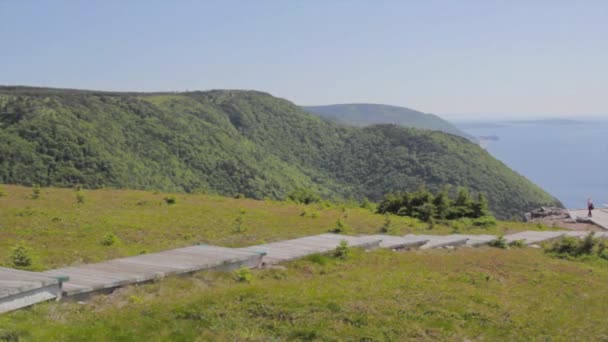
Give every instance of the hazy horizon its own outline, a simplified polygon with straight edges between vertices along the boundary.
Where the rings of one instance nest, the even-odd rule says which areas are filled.
[[[582,4],[566,1],[521,1],[495,2],[466,0],[456,3],[445,1],[412,2],[392,1],[311,1],[303,2],[267,0],[253,2],[231,1],[179,1],[173,4],[151,1],[82,3],[70,1],[40,2],[0,1],[0,37],[4,43],[0,63],[5,67],[0,77],[0,84],[122,91],[173,91],[223,89],[250,89],[264,91],[302,105],[320,105],[342,103],[378,103],[405,107],[455,120],[477,118],[482,119],[607,117],[604,95],[608,77],[606,70],[608,25],[603,24],[608,13],[608,1],[587,1]]]

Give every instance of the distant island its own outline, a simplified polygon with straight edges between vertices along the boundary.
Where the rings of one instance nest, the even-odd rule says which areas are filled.
[[[533,124],[556,125],[578,125],[585,124],[585,122],[569,119],[553,118],[548,119],[542,119],[524,120],[520,120],[506,121],[506,123],[513,124]]]

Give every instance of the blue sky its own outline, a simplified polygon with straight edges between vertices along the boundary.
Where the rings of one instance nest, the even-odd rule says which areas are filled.
[[[405,106],[450,117],[500,118],[514,116],[608,116],[606,97],[608,84],[608,1],[515,0],[495,1],[414,1],[270,0],[214,1],[42,1],[0,0],[0,84],[13,84],[95,89],[151,91],[232,88],[262,90],[304,105],[358,102],[382,103]]]

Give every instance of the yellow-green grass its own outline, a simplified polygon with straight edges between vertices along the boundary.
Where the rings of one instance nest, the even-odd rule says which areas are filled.
[[[607,339],[606,300],[608,296],[608,263],[604,261],[570,261],[553,258],[536,249],[518,249],[506,250],[486,248],[449,251],[395,252],[382,250],[366,253],[359,251],[346,261],[311,258],[287,264],[287,270],[272,269],[254,270],[252,283],[238,283],[231,273],[199,273],[192,277],[172,278],[141,286],[123,288],[111,295],[96,297],[86,304],[70,303],[45,303],[26,310],[0,316],[0,335],[34,341],[264,341],[274,340],[379,341],[427,340],[432,341],[588,341]]]
[[[349,228],[351,234],[378,233],[386,218],[368,209],[333,205],[304,205],[286,202],[237,199],[201,194],[169,194],[129,190],[84,190],[80,192],[84,199],[81,204],[77,199],[77,192],[72,189],[42,188],[38,199],[32,199],[33,188],[5,185],[0,187],[3,194],[0,198],[0,265],[8,265],[12,246],[21,244],[27,247],[34,258],[34,264],[30,269],[39,270],[81,263],[87,263],[202,243],[232,247],[250,245],[315,234],[323,233],[335,227],[338,220],[342,220]],[[390,229],[392,234],[421,233],[446,234],[455,231],[453,226],[437,224],[430,230],[428,224],[409,218],[392,216]],[[546,227],[512,222],[499,222],[496,227],[485,228],[458,226],[460,232],[498,234],[530,229],[546,229]],[[118,236],[118,242],[110,246],[103,245],[101,241],[109,232]],[[164,198],[175,196],[176,204],[167,204]],[[235,221],[240,215],[243,220],[238,230]]]

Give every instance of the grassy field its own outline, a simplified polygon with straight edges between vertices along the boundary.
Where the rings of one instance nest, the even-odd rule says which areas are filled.
[[[598,259],[571,261],[554,258],[537,249],[504,249],[484,248],[447,251],[394,252],[385,250],[366,252],[357,250],[346,260],[315,256],[287,264],[287,269],[253,270],[251,282],[238,281],[234,273],[201,272],[190,277],[169,278],[153,283],[122,288],[110,295],[98,295],[86,303],[46,303],[27,309],[0,316],[0,341],[127,341],[320,340],[324,341],[481,340],[608,340],[608,327],[605,323],[605,304],[608,297],[608,262]],[[25,245],[34,257],[33,269],[43,269],[161,250],[204,242],[224,246],[241,246],[327,232],[341,219],[351,234],[379,232],[386,219],[369,208],[332,204],[302,205],[288,202],[260,201],[203,195],[170,194],[125,190],[76,191],[71,189],[41,189],[37,197],[31,187],[0,186],[0,260],[8,264],[12,246]],[[482,228],[463,222],[430,226],[417,220],[391,216],[389,230],[393,235],[414,232],[444,234],[455,232],[498,234],[548,227],[512,222],[499,222],[494,226]],[[109,246],[102,243],[109,233],[116,235],[117,241]]]
[[[335,227],[338,220],[342,220],[349,228],[351,234],[377,233],[385,223],[385,217],[370,210],[354,206],[328,205],[303,205],[286,202],[248,200],[205,195],[169,194],[128,190],[99,190],[78,192],[72,189],[42,188],[37,199],[32,198],[33,188],[6,185],[0,187],[3,194],[0,198],[0,265],[7,265],[12,246],[20,244],[28,248],[34,259],[33,271],[81,263],[87,263],[202,243],[233,247],[250,245],[326,232]],[[391,216],[390,234],[402,234],[418,232],[441,234],[456,232],[498,234],[531,229],[547,229],[542,226],[511,222],[499,222],[495,227],[481,228],[461,223],[446,225],[438,224],[432,227],[415,219]],[[118,239],[112,246],[103,245],[102,241],[108,234],[114,234]],[[168,204],[165,198],[175,198],[175,204]]]
[[[287,264],[287,269],[254,270],[251,283],[237,282],[232,273],[199,273],[192,277],[172,278],[146,285],[121,289],[111,295],[96,297],[88,303],[46,303],[30,309],[0,316],[0,336],[28,341],[258,341],[281,340],[360,341],[396,341],[411,340],[448,341],[591,341],[608,339],[605,307],[608,296],[608,261],[569,261],[549,257],[538,249],[519,249],[505,250],[485,248],[448,251],[395,252],[380,250],[367,253],[358,251],[346,261],[316,257]]]

